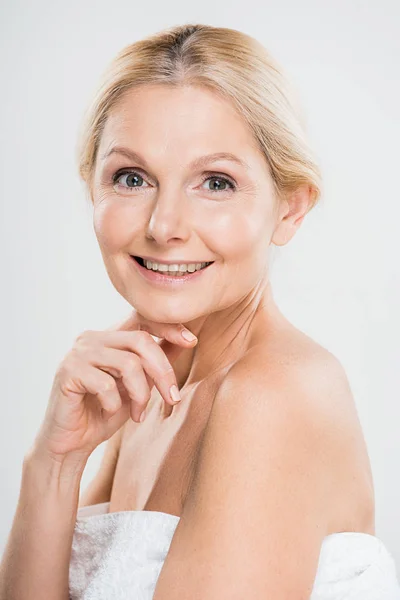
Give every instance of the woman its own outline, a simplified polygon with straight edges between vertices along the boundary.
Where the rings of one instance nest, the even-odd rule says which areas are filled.
[[[179,600],[272,599],[400,598],[393,559],[375,533],[373,484],[368,454],[348,381],[337,358],[287,321],[273,300],[268,267],[270,246],[287,244],[320,196],[320,172],[306,141],[298,106],[278,66],[257,41],[239,31],[202,25],[184,25],[165,30],[125,48],[110,65],[87,116],[80,146],[80,171],[93,203],[94,226],[108,275],[116,289],[134,309],[126,321],[105,331],[87,331],[80,335],[58,369],[43,424],[24,462],[20,499],[2,564],[0,600],[83,598]],[[94,448],[108,439],[100,471],[79,501],[79,487],[84,467]]]

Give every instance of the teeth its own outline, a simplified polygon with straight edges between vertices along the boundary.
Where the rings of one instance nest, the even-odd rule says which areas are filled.
[[[143,260],[144,264],[147,269],[164,273],[168,272],[169,275],[179,275],[183,273],[189,272],[191,273],[195,271],[200,270],[211,263],[207,262],[203,262],[183,264],[170,264],[170,265],[158,263],[154,263],[148,260]]]
[[[163,264],[159,264],[158,266],[157,264],[157,269],[154,269],[162,272],[168,271],[168,265]]]

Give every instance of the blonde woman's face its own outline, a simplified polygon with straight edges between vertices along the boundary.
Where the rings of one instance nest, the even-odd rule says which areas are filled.
[[[249,129],[230,103],[203,87],[188,86],[176,88],[161,86],[143,86],[129,92],[119,103],[106,122],[97,157],[93,187],[94,227],[108,274],[115,288],[134,307],[147,318],[161,322],[186,322],[225,308],[244,298],[265,277],[269,247],[276,223],[277,207],[271,176],[264,157],[257,147]],[[159,263],[175,264],[182,274],[177,277],[147,270],[132,257],[144,257]],[[186,274],[181,271],[187,264],[212,263],[199,271]]]

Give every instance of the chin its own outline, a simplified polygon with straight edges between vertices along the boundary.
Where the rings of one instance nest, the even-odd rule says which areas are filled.
[[[150,321],[158,323],[169,323],[173,324],[189,322],[203,316],[204,311],[200,310],[194,310],[194,307],[187,306],[187,302],[177,301],[177,299],[169,301],[164,298],[161,298],[157,301],[150,297],[146,302],[136,302],[132,304],[137,312]]]

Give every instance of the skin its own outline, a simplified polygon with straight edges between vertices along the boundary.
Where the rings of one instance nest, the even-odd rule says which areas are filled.
[[[107,120],[98,152],[92,192],[94,215],[94,227],[108,275],[117,291],[145,317],[156,322],[182,323],[199,338],[196,348],[183,351],[174,366],[180,386],[203,379],[207,373],[239,359],[243,352],[243,343],[256,331],[285,319],[274,301],[268,275],[269,248],[271,244],[282,245],[291,239],[302,222],[310,199],[308,186],[300,187],[285,203],[277,201],[270,172],[265,158],[256,146],[251,132],[231,105],[203,87],[186,86],[175,89],[159,86],[145,86],[128,93]],[[180,262],[216,261],[200,278],[173,293],[168,289],[158,289],[143,279],[132,267],[130,254]],[[216,152],[230,152],[247,163],[248,169],[226,160],[210,163],[199,170],[188,167],[195,158]],[[118,186],[113,185],[112,177],[119,169],[138,167],[143,178],[135,189],[123,175]],[[201,181],[206,170],[230,177],[238,184],[235,192],[223,183],[220,191],[213,192],[213,180]],[[103,158],[115,146],[128,148],[140,153],[149,167],[115,153]]]
[[[147,86],[130,91],[122,98],[106,122],[97,157],[92,188],[94,227],[108,275],[117,291],[145,318],[156,323],[182,323],[199,338],[196,346],[183,350],[173,365],[183,400],[173,407],[165,407],[155,393],[143,424],[128,422],[117,446],[111,444],[106,459],[109,473],[90,488],[82,505],[109,500],[111,490],[110,512],[130,509],[168,512],[181,517],[157,583],[155,598],[162,600],[177,598],[261,598],[307,598],[312,588],[323,536],[342,531],[356,531],[374,534],[373,487],[368,457],[354,402],[344,372],[335,357],[295,327],[284,317],[274,300],[268,270],[270,245],[285,245],[300,227],[309,206],[310,190],[305,185],[278,202],[268,165],[246,124],[230,103],[205,88],[190,86],[175,88]],[[143,278],[133,264],[130,254],[180,263],[215,261],[198,278],[178,288],[159,288]],[[218,152],[232,153],[246,163],[247,168],[224,159],[196,168],[190,165],[196,158]],[[112,179],[122,169],[131,169],[144,178],[135,189],[127,189],[127,175]],[[228,177],[237,184],[234,192],[226,185],[214,193],[212,177]],[[146,163],[112,151],[117,145],[139,153]],[[250,534],[248,515],[257,515],[257,525]]]

